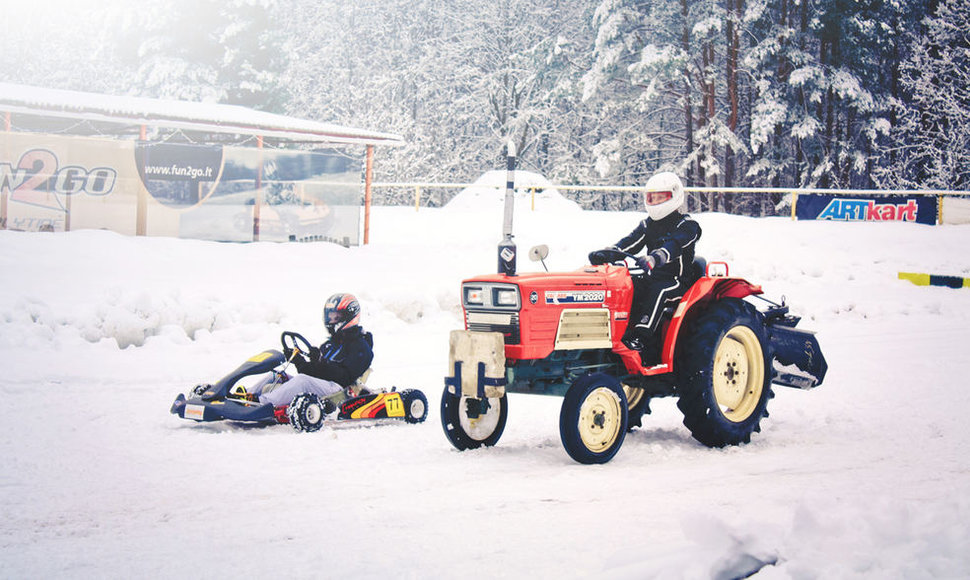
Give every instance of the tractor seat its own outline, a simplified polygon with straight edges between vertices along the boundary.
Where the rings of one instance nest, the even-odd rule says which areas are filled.
[[[690,285],[691,285],[706,274],[707,263],[706,259],[700,256],[695,256],[690,268],[689,274]]]

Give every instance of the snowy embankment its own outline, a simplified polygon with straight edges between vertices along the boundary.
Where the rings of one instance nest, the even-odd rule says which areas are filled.
[[[970,226],[820,223],[701,214],[701,255],[730,262],[733,273],[763,285],[769,298],[787,297],[803,327],[816,330],[831,367],[825,384],[810,393],[778,387],[762,429],[748,446],[718,450],[705,448],[690,438],[672,399],[660,400],[610,464],[585,467],[571,462],[558,441],[559,398],[511,395],[507,432],[496,447],[460,454],[441,433],[438,410],[446,364],[448,331],[461,325],[458,289],[462,277],[495,270],[502,215],[494,199],[439,209],[374,208],[370,246],[348,249],[328,244],[235,244],[125,237],[98,230],[49,235],[0,231],[0,369],[0,392],[6,407],[0,441],[0,577],[385,577],[702,578],[737,576],[760,569],[756,577],[960,577],[970,573],[970,430],[966,425],[970,290],[914,286],[895,277],[900,270],[970,277]],[[422,425],[338,426],[302,435],[285,426],[258,429],[222,424],[196,424],[167,414],[173,397],[196,383],[214,380],[257,351],[277,345],[280,330],[298,330],[316,343],[325,339],[319,313],[326,295],[350,290],[362,300],[364,325],[375,334],[377,355],[370,385],[421,388],[432,402],[429,420]],[[521,199],[514,223],[520,252],[536,242],[550,245],[549,268],[566,271],[583,265],[587,251],[615,242],[643,216],[581,211],[547,193],[532,213]],[[520,270],[541,268],[521,258]]]

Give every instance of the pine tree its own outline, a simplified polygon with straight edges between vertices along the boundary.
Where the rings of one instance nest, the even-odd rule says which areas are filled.
[[[892,151],[894,161],[882,175],[886,185],[911,188],[963,189],[970,187],[970,33],[970,5],[963,1],[943,0],[932,15],[926,18],[918,32],[910,36],[912,54],[902,64],[900,81],[904,98],[896,102],[898,113],[898,127],[893,135],[896,146]]]

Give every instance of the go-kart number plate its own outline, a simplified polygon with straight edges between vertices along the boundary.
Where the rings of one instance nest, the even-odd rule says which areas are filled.
[[[204,416],[205,406],[199,405],[187,404],[184,409],[184,419],[193,419],[199,421],[204,421]]]
[[[404,405],[401,396],[396,393],[390,393],[385,400],[385,406],[388,417],[404,417],[405,415]]]

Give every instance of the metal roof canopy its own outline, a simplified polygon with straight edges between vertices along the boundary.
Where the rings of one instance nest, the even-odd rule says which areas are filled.
[[[293,143],[322,143],[372,145],[402,145],[403,138],[394,134],[352,128],[269,113],[234,105],[130,97],[35,87],[26,85],[0,83],[0,110],[10,113],[64,118],[95,122],[145,126],[193,131],[274,138]]]

